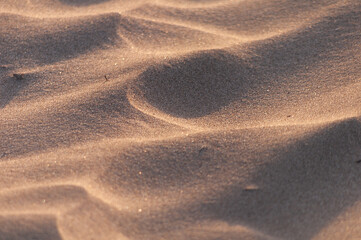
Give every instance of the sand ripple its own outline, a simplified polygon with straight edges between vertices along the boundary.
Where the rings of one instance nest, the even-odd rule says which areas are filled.
[[[361,159],[361,85],[361,5],[357,0],[341,1],[241,1],[235,0],[193,1],[100,0],[18,1],[3,0],[0,7],[0,239],[239,239],[360,239]]]

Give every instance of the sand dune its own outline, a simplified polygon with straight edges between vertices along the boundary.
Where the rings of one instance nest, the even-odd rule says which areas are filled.
[[[0,239],[198,239],[360,239],[361,193],[361,5],[357,0],[338,1],[238,0],[186,1],[64,0],[40,1],[0,0]]]

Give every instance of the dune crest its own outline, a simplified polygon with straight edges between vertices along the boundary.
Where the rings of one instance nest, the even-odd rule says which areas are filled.
[[[136,240],[169,239],[180,240],[239,239],[262,240],[289,239],[360,239],[361,157],[361,3],[357,0],[290,1],[242,0],[132,1],[124,0],[2,0],[0,8],[0,239],[113,239]]]

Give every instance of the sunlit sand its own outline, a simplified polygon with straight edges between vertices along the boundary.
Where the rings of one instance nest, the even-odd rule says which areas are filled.
[[[361,239],[361,2],[357,0],[285,1],[267,0],[153,0],[0,0],[0,239],[37,239],[196,240],[265,239],[320,240]]]

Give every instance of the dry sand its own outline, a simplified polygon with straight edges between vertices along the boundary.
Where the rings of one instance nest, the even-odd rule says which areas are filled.
[[[361,2],[357,0],[182,0],[0,0],[0,239],[52,239],[205,240],[262,239],[361,240]]]

